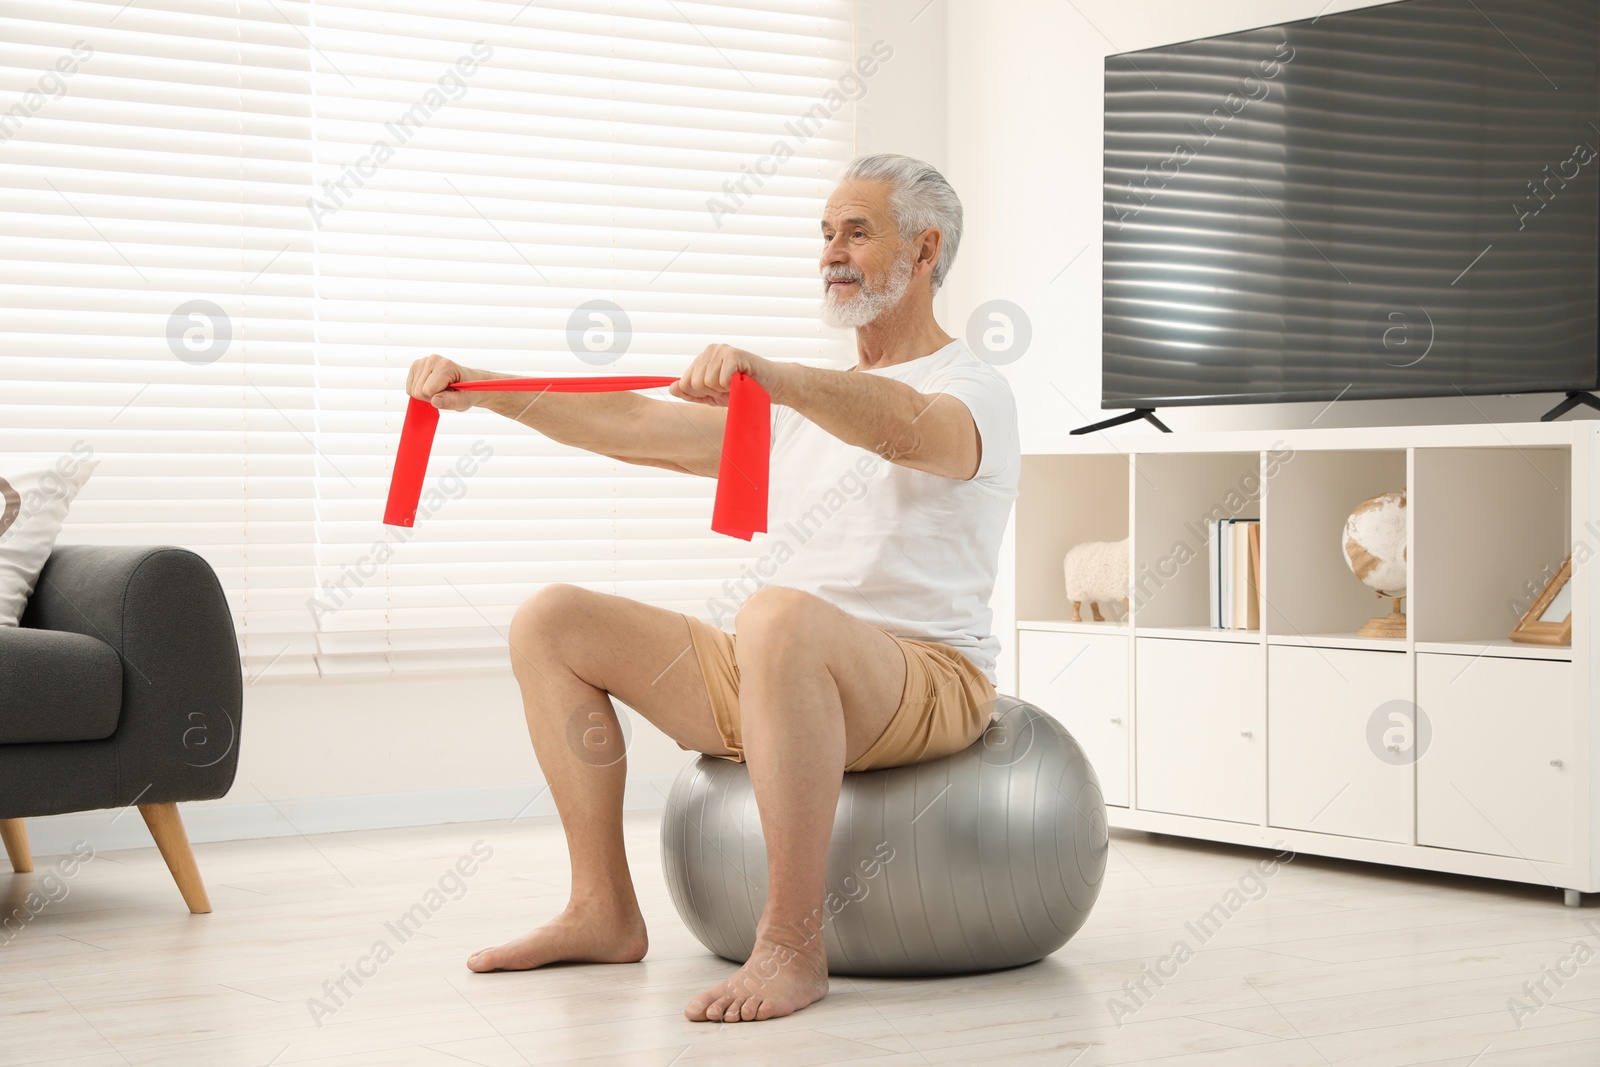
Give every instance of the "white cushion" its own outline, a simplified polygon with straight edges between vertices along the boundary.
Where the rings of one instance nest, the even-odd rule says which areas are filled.
[[[51,466],[22,465],[38,462],[0,459],[0,626],[17,626],[47,559],[54,548],[70,506],[98,463],[98,459],[80,459],[76,455],[63,457]]]

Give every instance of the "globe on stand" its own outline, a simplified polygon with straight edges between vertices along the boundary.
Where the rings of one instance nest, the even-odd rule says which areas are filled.
[[[1391,611],[1367,621],[1357,632],[1362,637],[1405,638],[1408,624],[1401,606],[1407,589],[1407,525],[1406,496],[1404,490],[1380,494],[1359,504],[1347,519],[1344,529],[1342,546],[1345,559],[1353,574],[1381,598],[1391,599]]]

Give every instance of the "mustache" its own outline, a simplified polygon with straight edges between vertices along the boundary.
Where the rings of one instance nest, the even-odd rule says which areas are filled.
[[[822,279],[825,284],[830,281],[837,280],[856,282],[862,282],[864,278],[864,273],[852,267],[840,266],[836,266],[825,269],[822,273]]]

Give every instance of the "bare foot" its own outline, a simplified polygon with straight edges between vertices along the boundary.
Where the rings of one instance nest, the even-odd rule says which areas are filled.
[[[498,947],[482,950],[469,957],[466,965],[475,972],[525,970],[560,961],[596,963],[631,963],[643,959],[648,947],[647,929],[637,907],[630,913],[615,914],[593,907],[581,907],[570,903],[561,914],[532,932]]]
[[[692,1021],[720,1021],[729,1022],[761,1020],[785,1016],[825,997],[829,991],[825,947],[820,938],[796,948],[758,937],[749,960],[731,977],[696,997],[686,1006],[685,1016]]]

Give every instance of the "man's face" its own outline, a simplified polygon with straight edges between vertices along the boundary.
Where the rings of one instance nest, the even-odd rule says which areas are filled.
[[[901,302],[912,277],[910,247],[903,244],[888,208],[888,186],[885,182],[856,180],[842,183],[827,202],[820,225],[824,246],[820,264],[824,290],[821,316],[828,327],[852,328],[866,325]]]

